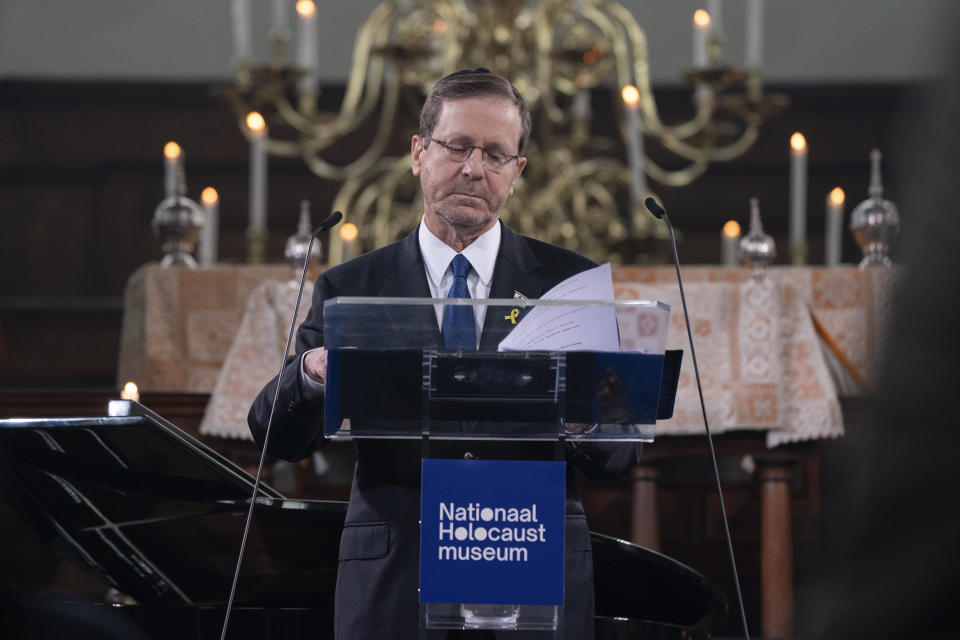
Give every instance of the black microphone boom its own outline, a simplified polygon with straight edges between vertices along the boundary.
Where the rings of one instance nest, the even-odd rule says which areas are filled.
[[[656,217],[665,221],[669,230],[682,305],[698,390],[700,403],[708,442],[721,509],[722,519],[734,581],[743,628],[746,640],[750,640],[741,591],[740,584],[722,491],[715,451],[707,417],[698,365],[682,281],[679,265],[679,260],[673,227],[665,210],[653,197],[647,197],[644,202],[647,209]]]
[[[262,470],[267,453],[273,417],[277,403],[286,362],[286,356],[289,350],[293,335],[304,286],[314,239],[320,233],[329,229],[337,224],[344,217],[340,211],[336,211],[319,224],[312,234],[305,255],[298,288],[296,301],[286,343],[281,356],[280,366],[277,378],[277,385],[269,416],[260,459],[246,519],[240,548],[221,633],[221,640],[225,639],[238,583],[239,575],[244,555],[257,496],[261,482]]]

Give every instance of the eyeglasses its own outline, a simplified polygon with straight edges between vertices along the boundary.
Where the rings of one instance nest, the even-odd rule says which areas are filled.
[[[437,139],[430,137],[429,140],[436,143],[445,149],[447,157],[451,160],[457,162],[462,162],[467,160],[471,156],[474,149],[480,149],[482,159],[486,167],[494,171],[498,171],[502,169],[511,162],[519,160],[520,155],[510,155],[495,151],[492,151],[484,147],[469,145],[453,144]]]

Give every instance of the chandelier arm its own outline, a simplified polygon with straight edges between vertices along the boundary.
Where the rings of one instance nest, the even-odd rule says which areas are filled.
[[[620,4],[612,2],[606,4],[612,14],[616,16],[627,35],[627,39],[637,54],[634,58],[633,68],[636,84],[641,94],[640,108],[642,112],[645,132],[661,138],[672,134],[679,138],[687,138],[700,131],[709,122],[713,112],[713,106],[710,101],[705,101],[698,105],[696,114],[688,121],[674,125],[666,125],[661,121],[652,89],[649,68],[649,54],[645,33],[630,12]]]
[[[667,170],[661,167],[647,158],[644,165],[645,173],[653,180],[663,185],[675,187],[686,186],[690,184],[705,172],[709,164],[705,159],[698,159],[693,161],[687,166],[679,170]],[[629,168],[623,167],[624,171],[629,172]]]
[[[331,180],[341,181],[364,172],[371,168],[382,154],[386,146],[389,136],[389,131],[394,119],[399,93],[398,80],[396,74],[388,73],[384,76],[387,80],[387,89],[383,106],[381,111],[376,134],[373,142],[361,156],[349,164],[342,166],[334,165],[313,154],[323,148],[322,144],[316,144],[309,140],[304,143],[303,154],[304,161],[313,172],[320,177]]]
[[[346,91],[340,111],[341,114],[348,114],[357,111],[357,106],[364,91],[364,80],[367,79],[367,93],[370,89],[369,74],[365,73],[370,62],[373,44],[382,42],[384,36],[381,30],[382,24],[395,12],[395,7],[389,3],[383,3],[378,5],[364,23],[358,35],[354,45],[353,59]],[[379,79],[377,85],[379,87]]]
[[[719,147],[708,147],[702,148],[694,146],[680,140],[668,137],[662,141],[665,148],[688,160],[695,160],[702,158],[708,162],[723,162],[732,160],[740,156],[754,144],[758,136],[759,130],[759,125],[752,121],[737,140],[730,144]]]
[[[333,205],[334,210],[344,211],[344,221],[352,220],[355,214],[355,208],[354,204],[356,194],[370,177],[386,170],[393,160],[392,158],[381,158],[368,172],[347,179],[335,197]],[[343,241],[338,234],[331,234],[329,242],[329,260],[331,265],[342,262],[343,256]]]
[[[379,29],[383,20],[390,16],[389,6],[380,4],[362,26],[354,47],[354,55],[345,95],[337,116],[329,122],[319,122],[311,115],[303,114],[292,105],[285,93],[276,94],[272,102],[278,113],[286,123],[300,132],[311,136],[311,145],[316,143],[325,148],[342,136],[355,130],[364,122],[379,101],[383,64],[379,59],[371,60],[370,53],[379,35],[383,39],[382,33]],[[358,105],[362,96],[363,102]]]
[[[396,218],[392,215],[392,210],[395,203],[395,196],[400,183],[406,175],[411,175],[411,157],[409,153],[400,158],[388,169],[384,178],[378,181],[380,191],[376,201],[376,212],[374,218],[374,224],[373,235],[375,246],[383,246],[394,239],[390,236],[389,229],[390,223]]]
[[[267,137],[265,140],[265,148],[270,155],[281,157],[300,157],[300,145],[296,142]],[[253,137],[252,133],[246,124],[245,118],[238,118],[238,128],[245,139],[249,142],[253,142]]]

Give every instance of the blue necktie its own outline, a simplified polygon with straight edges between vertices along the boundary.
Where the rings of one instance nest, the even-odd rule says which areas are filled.
[[[475,350],[477,346],[476,337],[475,315],[472,306],[464,305],[446,305],[444,309],[442,330],[445,347],[449,350]],[[470,262],[461,254],[457,254],[452,261],[454,280],[447,297],[452,298],[471,298],[467,286],[467,275],[471,268]]]

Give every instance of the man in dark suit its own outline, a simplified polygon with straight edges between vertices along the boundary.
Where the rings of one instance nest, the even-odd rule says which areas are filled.
[[[565,279],[595,265],[578,254],[514,233],[499,221],[498,213],[510,195],[527,161],[522,155],[530,133],[530,116],[523,99],[506,79],[483,70],[454,73],[435,84],[421,113],[420,133],[412,138],[412,170],[419,177],[424,198],[424,221],[403,240],[330,269],[317,278],[310,313],[297,332],[296,355],[289,357],[269,443],[269,453],[289,459],[303,459],[322,444],[323,385],[326,379],[323,321],[323,301],[338,296],[513,298],[515,291],[534,299]],[[418,633],[419,506],[421,443],[413,441],[356,440],[357,462],[340,550],[335,620],[337,638],[416,638]],[[568,445],[565,541],[565,637],[580,639],[593,637],[592,565],[588,530],[572,468],[574,464],[594,479],[612,479],[623,475],[639,462],[640,445],[608,444]],[[436,312],[437,325],[428,331],[438,347],[494,349],[508,330],[502,319],[478,306],[468,317],[453,316],[453,305]],[[553,460],[556,448],[550,443],[447,441],[432,442],[429,455],[436,458]],[[247,417],[252,432],[262,448],[277,380],[272,380],[259,395]]]

